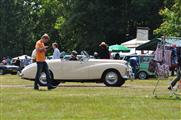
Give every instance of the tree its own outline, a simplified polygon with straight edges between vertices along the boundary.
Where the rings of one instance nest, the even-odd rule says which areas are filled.
[[[70,1],[63,4],[66,10],[66,14],[61,20],[60,28],[56,28],[61,32],[62,36],[62,41],[66,48],[75,49],[84,49],[90,51],[94,51],[97,47],[100,42],[103,41],[107,42],[109,45],[118,43],[119,44],[125,41],[127,36],[125,35],[129,34],[131,38],[135,38],[136,34],[136,28],[141,26],[142,27],[147,26],[145,27],[150,27],[152,34],[153,29],[157,28],[161,22],[161,18],[158,13],[159,10],[162,6],[162,2],[159,0],[121,0],[117,1],[107,0],[91,0],[87,1],[83,0],[72,0],[74,1],[68,0]],[[66,8],[65,6],[70,6]]]
[[[71,51],[72,49],[81,50],[95,51],[101,41],[106,41],[109,45],[114,44],[119,44],[131,38],[135,38],[136,34],[136,28],[145,26],[151,29],[151,36],[152,34],[152,30],[157,28],[161,24],[162,19],[158,13],[159,9],[162,8],[163,3],[159,0],[92,0],[0,0],[0,22],[0,45],[1,49],[0,53],[0,57],[5,56],[15,56],[23,54],[30,54],[34,47],[36,41],[40,38],[42,34],[47,33],[50,35],[51,40],[49,44],[53,42],[57,42],[61,44],[61,48]],[[170,3],[169,0],[165,1]],[[170,7],[169,5],[166,6]]]
[[[31,11],[34,5],[32,3],[34,2],[31,0],[13,0],[15,1],[9,0],[1,0],[0,6],[1,10],[0,12],[1,20],[0,28],[1,30],[0,34],[1,48],[1,53],[0,57],[5,56],[14,56],[26,53],[30,53],[29,48],[31,47],[29,47],[32,41],[33,37],[32,32],[33,34],[34,23],[32,20],[32,14],[31,16],[32,11]]]
[[[163,17],[163,22],[158,29],[155,30],[155,33],[160,36],[160,35],[164,35],[171,36],[180,37],[181,35],[181,1],[179,0],[174,0],[174,3],[170,8],[166,7],[160,11],[160,13]]]
[[[5,56],[17,56],[23,54],[29,54],[30,56],[32,49],[33,51],[36,40],[40,39],[41,35],[45,33],[48,33],[51,37],[52,41],[58,41],[60,40],[59,33],[54,27],[56,20],[58,16],[62,16],[59,13],[59,6],[61,6],[61,1],[53,0],[54,1],[48,0],[1,0],[0,3],[0,15],[1,17],[0,22],[1,20],[0,29],[1,29],[0,34],[0,45],[1,49],[0,53],[0,57]]]

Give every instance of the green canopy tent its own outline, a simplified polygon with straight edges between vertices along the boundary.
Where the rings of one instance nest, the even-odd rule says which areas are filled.
[[[154,50],[152,51],[156,50],[157,44],[162,41],[161,38],[157,38],[153,39],[148,42],[137,47],[136,46],[136,50]],[[169,45],[167,46],[175,44],[178,46],[176,47],[181,47],[181,38],[177,37],[169,37],[171,38],[166,38],[165,40],[167,45]]]
[[[115,44],[117,45],[113,45],[109,46],[109,51],[112,52],[130,52],[130,49],[123,45],[121,45]]]
[[[140,45],[137,47],[136,46],[136,50],[154,50],[152,51],[156,50],[157,45],[160,41],[161,43],[161,39],[156,39],[158,38],[151,40],[148,42],[144,44]]]

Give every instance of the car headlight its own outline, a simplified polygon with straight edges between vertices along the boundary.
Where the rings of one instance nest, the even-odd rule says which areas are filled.
[[[17,71],[18,76],[22,78],[24,74],[23,73],[18,71],[18,73]]]

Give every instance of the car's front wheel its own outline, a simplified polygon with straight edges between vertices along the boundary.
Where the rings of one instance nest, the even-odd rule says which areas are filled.
[[[47,82],[46,75],[44,72],[42,72],[39,79],[39,85],[42,86],[47,86]],[[53,75],[51,73],[50,71],[51,83],[54,87],[57,87],[60,83],[60,82],[53,79]]]
[[[119,87],[125,83],[125,82],[124,78],[123,80],[120,74],[115,70],[110,70],[106,71],[103,75],[102,80],[103,80],[105,85],[108,86],[115,87]]]
[[[4,70],[2,69],[0,69],[0,75],[3,75],[4,74]]]

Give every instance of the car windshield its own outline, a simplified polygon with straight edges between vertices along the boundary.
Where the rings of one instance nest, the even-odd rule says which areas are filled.
[[[83,59],[81,60],[85,59],[89,59],[90,58],[89,54],[85,51],[81,51],[81,54],[77,55],[78,60],[80,60]],[[72,55],[65,55],[63,58],[63,60],[70,60],[71,56]]]
[[[85,51],[81,51],[81,55],[85,57],[83,58],[90,58],[89,54]]]
[[[140,59],[141,62],[144,63],[148,63],[152,60],[151,59],[155,58],[152,56],[141,56]]]

